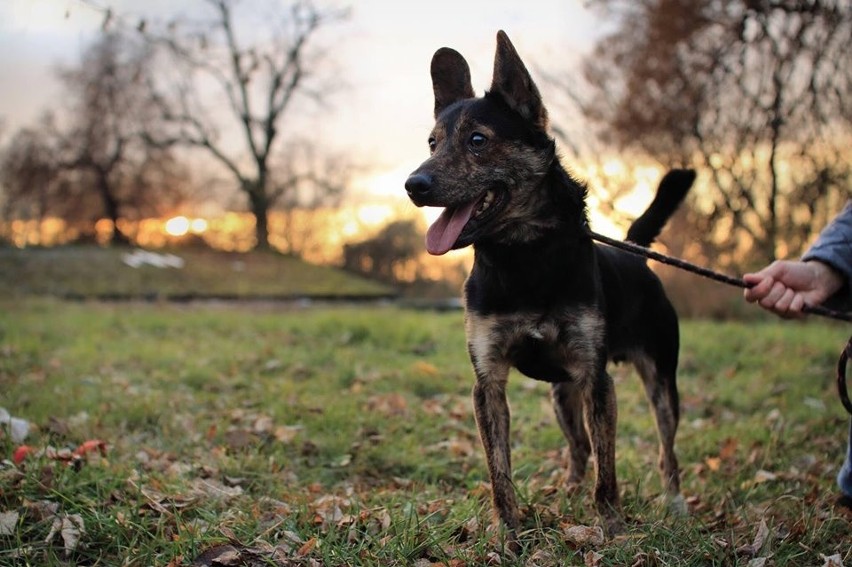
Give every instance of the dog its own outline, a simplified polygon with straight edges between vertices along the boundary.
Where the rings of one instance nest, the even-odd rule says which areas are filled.
[[[405,188],[414,205],[445,208],[426,233],[426,249],[434,255],[473,245],[474,263],[464,286],[466,344],[476,378],[472,393],[476,420],[489,471],[494,509],[507,530],[510,545],[517,550],[520,515],[512,480],[510,449],[510,413],[505,389],[511,367],[532,378],[550,383],[553,408],[569,447],[568,485],[582,482],[590,455],[594,457],[594,499],[599,518],[608,536],[624,529],[615,470],[616,401],[612,380],[606,369],[608,360],[633,362],[638,371],[655,414],[660,446],[659,466],[666,492],[673,501],[683,502],[674,442],[679,419],[679,401],[676,379],[679,344],[678,320],[659,280],[642,259],[608,246],[593,243],[588,233],[586,188],[561,166],[540,93],[506,33],[499,31],[491,87],[483,97],[475,97],[467,62],[456,50],[442,47],[430,62],[436,124],[428,140],[431,156],[406,179]],[[651,206],[629,227],[628,240],[649,247],[685,196],[696,176],[692,170],[673,170],[663,178]]]

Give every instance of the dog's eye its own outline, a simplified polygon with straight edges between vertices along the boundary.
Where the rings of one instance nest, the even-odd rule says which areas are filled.
[[[428,144],[430,152],[434,152],[436,148],[437,144],[437,139],[433,136],[428,139]]]
[[[468,142],[471,149],[476,150],[480,150],[485,147],[489,139],[484,135],[478,132],[474,132],[470,137],[469,142]]]

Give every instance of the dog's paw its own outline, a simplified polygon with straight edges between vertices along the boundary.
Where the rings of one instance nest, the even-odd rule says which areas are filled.
[[[689,515],[689,508],[686,504],[686,498],[683,497],[683,494],[677,494],[674,496],[666,496],[666,505],[671,515],[681,517],[681,518]]]
[[[581,492],[583,483],[582,479],[577,479],[569,478],[564,484],[564,489],[567,496],[573,496]]]
[[[659,500],[662,507],[664,507],[670,515],[680,518],[685,517],[689,515],[688,507],[685,499],[682,494],[677,494],[673,496],[669,494],[661,495]]]
[[[626,531],[626,526],[623,518],[619,515],[613,515],[611,516],[601,517],[601,526],[607,539],[611,539],[622,534]]]

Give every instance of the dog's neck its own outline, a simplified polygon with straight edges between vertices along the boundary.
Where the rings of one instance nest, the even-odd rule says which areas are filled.
[[[493,253],[504,254],[516,249],[521,256],[528,251],[549,249],[553,246],[589,241],[587,213],[585,201],[586,187],[571,177],[554,156],[546,174],[537,180],[535,190],[528,192],[536,197],[534,203],[527,202],[525,206],[534,208],[535,214],[526,219],[510,224],[500,231],[475,243],[474,248],[477,253],[482,252],[487,256]]]

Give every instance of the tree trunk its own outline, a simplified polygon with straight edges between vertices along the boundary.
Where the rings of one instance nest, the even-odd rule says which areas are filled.
[[[121,231],[118,225],[119,215],[119,204],[112,193],[108,176],[102,172],[98,172],[98,188],[104,208],[104,212],[107,217],[112,222],[113,230],[110,240],[110,245],[115,245],[126,246],[131,243],[130,238]]]
[[[255,219],[255,231],[256,239],[255,248],[262,250],[270,250],[268,221],[269,213],[269,202],[263,189],[257,184],[247,191],[249,197],[251,212]]]

